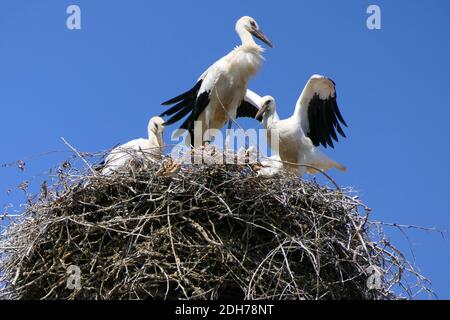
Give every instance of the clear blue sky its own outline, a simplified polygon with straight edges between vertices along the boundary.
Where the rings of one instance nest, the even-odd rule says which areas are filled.
[[[372,219],[450,229],[450,211],[447,201],[450,196],[449,142],[450,28],[450,2],[446,0],[386,1],[377,0],[311,1],[162,1],[50,0],[46,1],[2,0],[0,6],[0,102],[2,134],[0,164],[18,160],[37,153],[65,149],[59,138],[63,136],[79,149],[85,151],[104,150],[118,143],[145,136],[148,118],[164,110],[158,103],[189,88],[206,67],[239,43],[233,26],[241,15],[252,15],[275,44],[275,48],[266,52],[266,64],[249,86],[260,94],[271,94],[277,98],[279,114],[283,117],[290,115],[299,94],[310,75],[320,73],[336,80],[340,107],[349,126],[348,138],[326,153],[349,168],[348,173],[330,172],[340,185],[355,187],[362,199],[373,209]],[[450,242],[436,233],[409,232],[419,269],[433,281],[433,286],[440,298],[450,298]],[[17,168],[0,168],[0,205],[17,204],[21,192],[6,195],[6,190],[26,179],[37,185],[45,176],[45,171],[64,158],[64,154],[28,158],[26,171],[21,174]],[[80,5],[82,13],[82,30],[69,31],[66,27],[66,7],[71,4]],[[370,31],[366,28],[366,8],[371,4],[380,5],[382,12],[382,30]],[[400,233],[391,231],[392,241],[407,253],[407,242]],[[247,127],[257,123],[246,121]]]

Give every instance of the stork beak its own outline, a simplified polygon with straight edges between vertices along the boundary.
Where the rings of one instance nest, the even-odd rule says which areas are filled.
[[[263,119],[263,115],[266,111],[268,107],[268,104],[267,103],[263,105],[258,111],[255,117],[255,119],[259,121],[260,123]]]
[[[266,44],[271,48],[273,48],[273,44],[272,43],[262,32],[263,31],[253,29],[252,31],[251,29],[251,34],[253,35],[260,40]]]
[[[158,133],[157,137],[158,143],[160,147],[164,146],[164,144],[163,131],[162,131]]]

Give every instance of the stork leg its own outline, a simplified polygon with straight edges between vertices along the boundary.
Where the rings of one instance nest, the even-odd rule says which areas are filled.
[[[231,138],[230,131],[232,127],[232,120],[230,119],[229,118],[226,132],[225,149],[225,150],[229,150],[230,148],[230,140]]]
[[[205,113],[205,128],[203,132],[203,144],[204,146],[208,146],[211,142],[210,127],[211,129],[211,113],[210,108],[206,108]]]
[[[209,120],[207,120],[207,125],[205,130],[206,133],[204,141],[204,145],[206,146],[210,145],[211,141],[211,137],[209,129],[211,126],[211,121]]]

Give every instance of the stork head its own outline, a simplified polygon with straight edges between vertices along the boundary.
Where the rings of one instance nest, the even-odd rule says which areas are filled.
[[[257,113],[255,117],[258,121],[262,121],[263,119],[264,118],[274,114],[276,106],[275,99],[271,96],[265,96],[261,98],[261,107]]]
[[[236,30],[239,34],[241,30],[245,30],[272,48],[273,46],[272,42],[268,39],[260,29],[259,26],[255,20],[251,17],[247,16],[243,16],[237,21],[236,26]]]
[[[162,134],[164,131],[164,120],[160,117],[156,116],[158,117],[152,117],[149,122],[148,129],[149,133],[151,132],[157,135],[160,134]]]
[[[161,117],[157,116],[151,118],[148,125],[148,130],[149,140],[153,138],[151,137],[156,137],[156,140],[161,150],[160,151],[161,153],[164,146],[163,133],[165,128],[164,127],[164,121]]]

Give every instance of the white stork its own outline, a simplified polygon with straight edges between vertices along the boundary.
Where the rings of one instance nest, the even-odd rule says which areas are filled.
[[[243,43],[228,54],[216,62],[202,74],[193,88],[178,96],[161,104],[164,105],[177,104],[160,115],[172,117],[165,122],[165,126],[172,124],[190,114],[181,126],[179,131],[173,135],[175,139],[188,129],[191,136],[191,145],[197,146],[201,144],[210,142],[210,135],[204,133],[211,129],[221,129],[228,120],[229,129],[234,119],[243,116],[248,116],[244,113],[240,112],[239,107],[245,95],[249,78],[255,75],[259,70],[263,60],[262,54],[264,49],[255,42],[252,35],[272,47],[272,43],[261,31],[256,21],[252,17],[244,16],[236,22],[236,31]],[[200,121],[202,125],[201,137],[194,139],[194,121]]]
[[[339,110],[336,99],[335,83],[331,79],[318,75],[313,75],[307,83],[296,104],[294,113],[291,117],[281,121],[276,111],[275,99],[270,96],[260,97],[248,89],[245,99],[246,107],[251,104],[256,112],[255,118],[263,123],[263,126],[267,129],[268,141],[271,147],[275,145],[271,140],[271,136],[279,136],[278,148],[275,152],[275,157],[271,162],[279,156],[285,167],[302,175],[306,172],[315,173],[312,168],[301,167],[295,164],[307,164],[323,170],[335,168],[341,171],[346,171],[345,167],[329,158],[317,148],[320,144],[325,148],[329,146],[334,148],[333,140],[338,141],[337,131],[341,136],[345,137],[341,124],[347,126]],[[276,134],[272,135],[274,130]]]
[[[143,138],[130,141],[113,149],[104,161],[104,165],[101,171],[103,175],[109,175],[120,170],[130,165],[133,161],[150,159],[155,160],[160,159],[163,151],[164,145],[163,137],[164,127],[163,125],[164,121],[161,117],[152,117],[148,124],[148,139]]]

